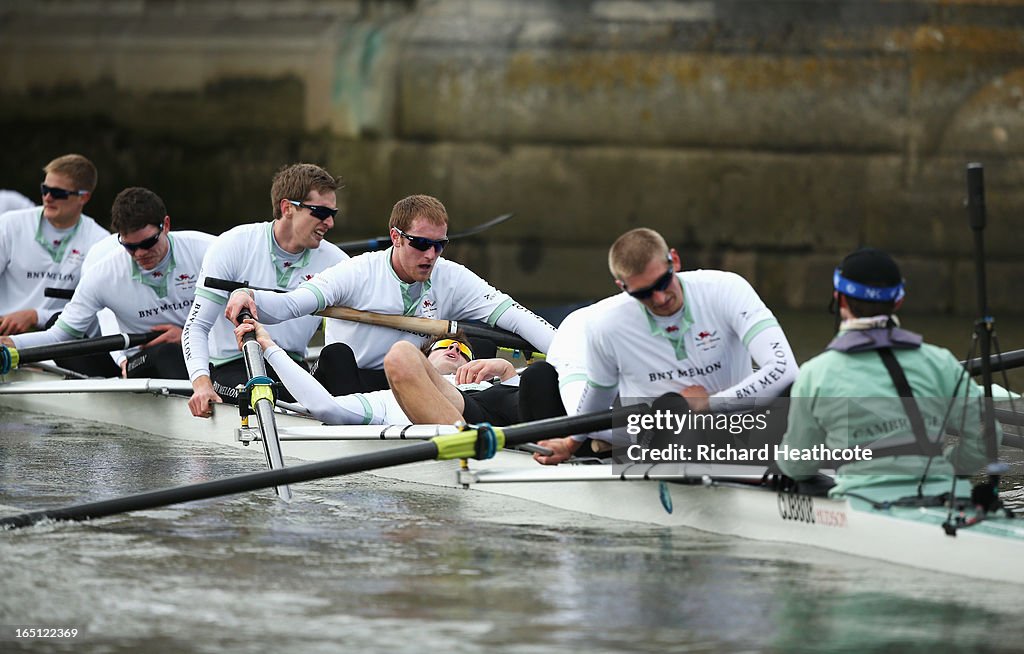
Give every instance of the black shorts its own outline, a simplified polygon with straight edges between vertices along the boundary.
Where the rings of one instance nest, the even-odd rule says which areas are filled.
[[[480,391],[461,391],[465,401],[465,407],[462,413],[467,423],[473,424],[485,422],[495,426],[507,426],[520,422],[518,405],[519,397],[519,387],[497,384],[488,389]]]

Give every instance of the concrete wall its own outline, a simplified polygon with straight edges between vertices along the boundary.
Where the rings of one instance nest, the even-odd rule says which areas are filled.
[[[145,184],[165,196],[177,225],[213,230],[269,216],[269,178],[278,166],[301,159],[320,163],[349,180],[345,200],[349,221],[334,233],[335,240],[382,234],[391,203],[409,193],[433,193],[447,203],[455,231],[509,210],[518,217],[450,253],[525,302],[550,304],[614,292],[603,261],[607,247],[618,233],[635,226],[654,226],[680,247],[688,266],[724,266],[747,276],[773,307],[818,308],[827,300],[831,269],[844,252],[863,243],[888,248],[902,260],[910,283],[910,308],[975,313],[971,236],[963,207],[965,163],[978,159],[986,164],[991,303],[997,312],[1021,311],[1011,280],[1023,276],[1024,144],[1024,2],[1005,0],[649,0],[248,1],[8,1],[0,5],[0,129],[4,143],[0,186],[34,190],[42,164],[56,154],[80,150],[101,165],[101,182],[91,213],[105,220],[112,197],[125,185]]]

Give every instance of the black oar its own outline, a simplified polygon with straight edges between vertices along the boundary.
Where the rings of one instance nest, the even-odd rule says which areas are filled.
[[[510,447],[542,439],[603,430],[623,423],[629,414],[637,411],[635,406],[588,414],[550,419],[502,428],[469,430],[455,434],[439,436],[427,441],[400,448],[238,476],[192,485],[172,488],[57,509],[36,511],[0,519],[0,526],[20,528],[45,520],[83,520],[256,490],[264,488],[362,472],[422,461],[468,458],[485,458],[488,450],[492,453],[502,447]]]
[[[21,365],[56,358],[99,353],[130,348],[148,342],[161,333],[156,331],[136,334],[118,334],[101,337],[63,342],[55,344],[18,349],[10,347],[0,348],[0,375]]]
[[[391,245],[391,239],[387,236],[347,242],[336,243],[335,245],[346,252],[355,251],[359,251],[378,250]],[[453,233],[448,235],[449,241],[479,233],[504,222],[515,215],[513,213],[505,213],[484,223],[462,231]]]
[[[1024,350],[1015,350],[992,357],[990,370],[993,372],[1012,369],[1024,366]],[[971,375],[977,375],[982,373],[983,365],[981,356],[980,357],[961,362],[966,368]]]
[[[454,334],[460,329],[468,336],[487,339],[499,346],[530,352],[540,352],[540,350],[521,337],[513,333],[500,329],[472,323],[433,319],[413,316],[402,316],[382,314],[343,307],[328,307],[315,315],[393,328],[417,334],[426,334],[443,337]],[[272,289],[248,286],[246,282],[238,282],[216,278],[207,277],[202,281],[205,287],[231,292],[240,288],[281,293],[286,291],[279,289]]]
[[[75,289],[59,288],[54,288],[48,287],[44,289],[44,296],[46,297],[62,299],[72,299]]]
[[[283,458],[274,413],[274,404],[271,380],[267,376],[262,349],[253,332],[248,332],[243,336],[242,352],[250,382],[249,395],[251,399],[251,408],[256,415],[260,428],[264,450],[268,465],[271,470],[284,468]],[[290,488],[286,485],[278,485],[275,489],[278,496],[285,501],[289,501],[293,498]],[[248,310],[244,309],[238,315],[240,321],[252,317]]]

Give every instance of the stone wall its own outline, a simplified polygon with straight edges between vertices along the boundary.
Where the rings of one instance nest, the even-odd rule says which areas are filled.
[[[1011,280],[1022,276],[1024,191],[1024,2],[1005,0],[652,0],[222,1],[36,0],[0,4],[0,133],[4,134],[0,184],[32,192],[44,161],[67,151],[82,151],[100,164],[102,181],[90,212],[105,221],[112,197],[125,185],[146,184],[165,197],[177,226],[214,230],[269,216],[269,178],[278,166],[301,159],[321,163],[347,179],[345,222],[334,234],[336,241],[383,234],[391,203],[410,192],[435,193],[449,207],[454,231],[511,210],[516,218],[450,253],[525,302],[541,304],[604,296],[614,291],[604,265],[606,248],[618,233],[635,226],[654,226],[682,250],[686,265],[732,268],[752,281],[773,307],[818,308],[827,299],[831,269],[844,252],[863,243],[889,249],[902,260],[910,283],[910,308],[975,313],[971,236],[963,207],[965,163],[976,159],[986,164],[991,303],[996,312],[1020,311]]]

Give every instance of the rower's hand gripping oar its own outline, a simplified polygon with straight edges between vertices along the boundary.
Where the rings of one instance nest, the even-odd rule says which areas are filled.
[[[96,338],[70,341],[20,349],[8,346],[0,346],[0,375],[6,374],[22,365],[63,357],[100,353],[126,349],[147,343],[161,333],[156,331],[136,334],[117,334]]]
[[[275,470],[284,468],[283,458],[274,413],[273,381],[267,376],[263,358],[262,348],[256,339],[254,332],[247,332],[243,337],[242,351],[249,379],[245,388],[250,399],[250,407],[257,417],[261,432],[264,450],[269,468]],[[288,485],[279,485],[274,488],[278,496],[283,500],[288,501],[292,500],[292,494]],[[242,415],[243,427],[247,426],[248,416],[241,405],[242,397],[240,397],[240,411]],[[239,323],[252,316],[248,311],[244,309],[238,315]]]
[[[549,438],[600,431],[625,424],[629,415],[637,410],[636,405],[592,413],[544,420],[501,428],[481,425],[474,429],[441,436],[408,446],[244,475],[56,509],[31,512],[0,519],[0,527],[20,528],[46,520],[83,520],[139,510],[145,510],[185,502],[251,491],[267,487],[333,477],[423,461],[474,458],[483,458],[502,448]]]
[[[381,314],[344,307],[327,307],[316,315],[366,324],[382,326],[418,334],[443,337],[453,335],[460,329],[469,337],[488,339],[497,345],[520,350],[524,352],[542,352],[519,335],[503,330],[469,323],[412,316],[405,316]],[[206,287],[230,292],[243,288],[280,293],[285,291],[250,286],[244,283],[210,277],[206,277],[202,282]]]

